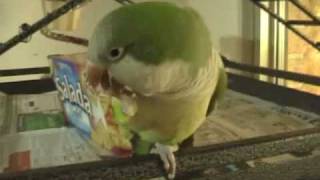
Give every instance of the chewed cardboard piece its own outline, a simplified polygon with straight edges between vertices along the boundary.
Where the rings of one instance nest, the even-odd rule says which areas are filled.
[[[136,111],[134,96],[126,94],[124,90],[111,88],[112,84],[111,79],[108,75],[108,71],[100,69],[90,64],[85,53],[80,54],[66,55],[58,55],[50,56],[52,63],[52,76],[60,95],[60,99],[63,104],[65,115],[69,123],[78,130],[83,137],[87,139],[89,143],[93,145],[101,156],[109,156],[128,157],[133,154],[133,146],[131,142],[133,136],[126,125],[131,116],[133,116]]]

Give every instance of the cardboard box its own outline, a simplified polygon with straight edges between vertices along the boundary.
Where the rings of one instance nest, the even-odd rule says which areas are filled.
[[[52,60],[52,75],[55,83],[60,95],[61,102],[63,103],[64,111],[70,125],[74,126],[87,141],[96,148],[100,156],[110,156],[127,157],[132,155],[133,151],[131,140],[133,136],[127,127],[123,126],[120,122],[128,119],[132,113],[126,113],[127,107],[129,103],[124,103],[123,100],[112,95],[112,90],[105,87],[103,83],[109,79],[103,80],[103,74],[97,73],[95,77],[88,81],[88,68],[90,65],[86,53],[81,54],[65,55],[56,55],[48,57]],[[134,107],[134,103],[132,103],[132,107]]]

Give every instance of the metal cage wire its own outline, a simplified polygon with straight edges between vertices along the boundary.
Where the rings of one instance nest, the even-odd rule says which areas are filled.
[[[209,179],[212,175],[203,173],[206,169],[232,163],[236,163],[285,153],[296,152],[309,152],[320,146],[320,128],[307,129],[242,140],[202,147],[190,149],[177,153],[178,169],[178,179],[187,179],[192,177],[192,174]],[[164,174],[160,161],[156,156],[150,155],[151,156],[137,157],[129,159],[111,160],[49,168],[34,170],[18,173],[14,173],[0,174],[0,179],[111,179],[150,178],[160,176]],[[264,82],[258,81],[251,78],[229,73],[229,88],[236,91],[250,95],[282,105],[296,107],[308,111],[320,113],[320,97],[315,95]],[[227,68],[247,72],[303,82],[315,85],[320,85],[320,78],[301,74],[258,67],[233,62],[224,57],[222,57]],[[26,38],[76,6],[84,2],[86,0],[70,0],[67,4],[53,12],[36,23],[25,31],[14,37],[0,47],[0,54],[5,52]],[[54,84],[49,80],[42,79],[33,81],[6,83],[0,83],[0,90],[10,93],[39,93],[54,89]],[[288,179],[293,177],[305,175],[306,171],[308,174],[319,176],[318,169],[308,169],[303,172],[299,171],[299,167],[288,165],[287,166],[267,167],[263,166],[262,170],[257,167],[258,174],[251,171],[242,171],[238,173],[216,176],[215,179],[236,179],[245,176],[249,179],[254,179],[263,171],[267,171],[271,172],[275,169],[283,173],[288,169],[292,170],[297,169],[297,173],[288,173]],[[47,67],[7,70],[0,70],[0,76],[10,76],[28,74],[48,74],[51,70]],[[132,1],[115,0],[122,4],[132,3]],[[293,21],[287,24],[295,24],[302,23]],[[252,0],[255,4],[259,3],[258,0]],[[34,86],[41,87],[35,91]],[[267,179],[271,177],[271,175],[264,178]],[[312,22],[302,22],[307,24]],[[315,21],[311,23],[319,23]],[[251,172],[252,176],[248,176]]]

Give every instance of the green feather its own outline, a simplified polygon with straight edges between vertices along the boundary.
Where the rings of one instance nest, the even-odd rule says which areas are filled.
[[[123,104],[122,106],[121,101],[113,97],[112,100],[112,108],[114,119],[117,123],[117,124],[122,125],[127,125],[128,123],[128,117],[123,111]]]
[[[111,48],[118,47],[125,47],[128,54],[132,55],[136,59],[146,64],[159,64],[168,60],[181,60],[190,62],[196,65],[203,65],[210,56],[212,48],[210,38],[210,34],[205,24],[200,16],[193,10],[189,8],[182,8],[170,3],[162,2],[147,2],[143,3],[139,3],[122,7],[112,12],[101,21],[97,27],[91,40],[92,46],[92,54],[98,54],[97,58],[101,61],[106,61],[104,53],[108,52]]]
[[[144,141],[138,137],[134,142],[134,150],[135,154],[142,155],[144,155],[149,153],[152,147],[153,143],[152,143],[145,141]]]
[[[162,2],[147,2],[122,7],[112,12],[100,22],[94,32],[89,45],[89,55],[90,59],[97,63],[111,67],[112,72],[115,78],[120,82],[127,85],[136,90],[145,84],[142,77],[143,73],[142,68],[149,68],[149,65],[158,65],[165,62],[178,60],[186,62],[180,64],[191,64],[193,75],[197,75],[198,71],[207,68],[212,57],[212,47],[210,34],[202,18],[193,9],[179,7],[173,4]],[[202,90],[186,97],[180,98],[172,98],[163,94],[158,96],[150,96],[137,95],[137,105],[139,110],[129,121],[121,116],[118,112],[119,109],[114,109],[118,121],[117,122],[127,127],[139,136],[143,141],[137,141],[136,151],[143,153],[149,149],[151,144],[156,142],[169,145],[175,145],[191,135],[204,121],[209,102],[212,95],[213,85],[208,81]],[[108,53],[112,48],[124,47],[126,53],[134,58],[124,56],[117,61],[111,61],[108,58]],[[219,99],[223,92],[225,77],[223,77],[225,72],[221,69],[220,77],[215,95],[213,97],[214,100]],[[195,87],[190,82],[190,89]],[[190,76],[191,80],[198,76]],[[136,86],[138,80],[143,81]],[[143,63],[136,63],[136,60]],[[193,79],[197,81],[200,79]]]
[[[228,79],[227,78],[227,74],[224,68],[222,66],[219,70],[219,77],[216,89],[214,93],[211,98],[207,112],[207,116],[208,115],[216,108],[217,104],[218,103],[222,101],[226,90],[227,90]]]

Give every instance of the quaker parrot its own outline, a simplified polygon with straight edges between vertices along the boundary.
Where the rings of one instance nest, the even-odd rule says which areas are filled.
[[[205,120],[208,113],[212,111],[226,89],[226,75],[220,55],[213,48],[208,28],[199,14],[190,7],[183,7],[167,2],[144,2],[121,7],[111,12],[98,23],[90,39],[88,51],[90,62],[100,68],[107,69],[113,81],[124,86],[136,95],[137,112],[124,124],[139,138],[135,142],[136,153],[140,154],[153,153],[159,154],[170,179],[175,178],[176,164],[173,152],[177,150],[178,145],[193,134]]]

